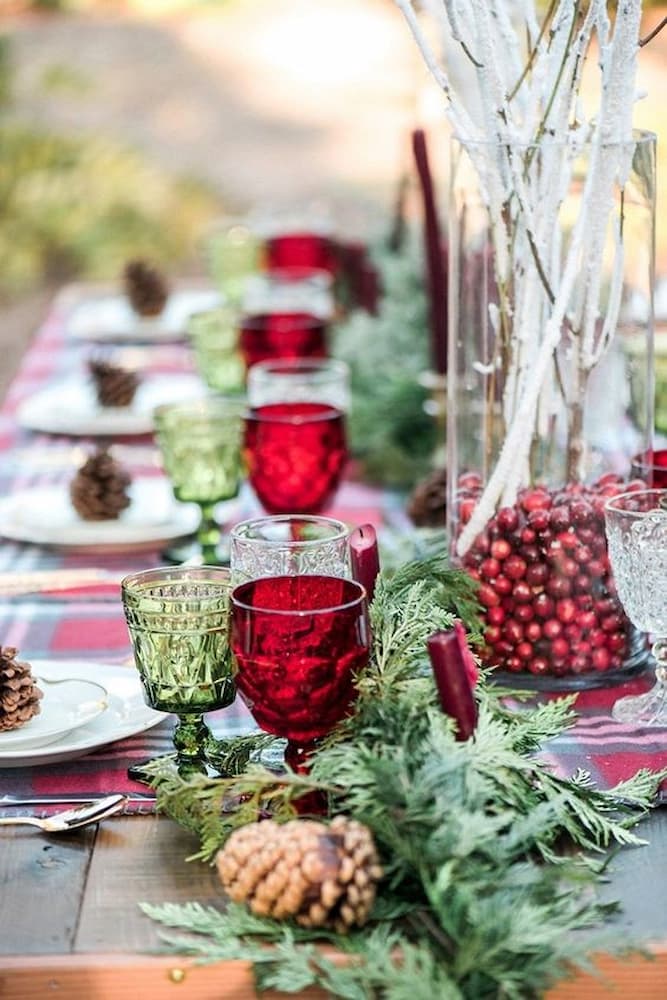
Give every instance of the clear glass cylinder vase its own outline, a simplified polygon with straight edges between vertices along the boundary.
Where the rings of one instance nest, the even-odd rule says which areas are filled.
[[[546,138],[531,146],[454,143],[451,160],[449,231],[448,519],[453,558],[479,580],[486,627],[484,659],[500,678],[516,685],[563,689],[612,684],[645,665],[646,644],[630,625],[617,598],[606,552],[603,507],[608,497],[627,490],[633,456],[650,448],[654,423],[653,316],[655,197],[655,135],[637,132],[628,142],[610,143],[595,134],[584,141],[576,134],[563,143]]]

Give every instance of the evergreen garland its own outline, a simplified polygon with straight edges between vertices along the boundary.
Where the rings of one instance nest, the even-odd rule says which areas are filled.
[[[462,618],[473,635],[478,625],[473,583],[438,557],[411,563],[380,576],[371,612],[375,642],[370,663],[360,678],[355,712],[330,735],[313,759],[310,775],[276,774],[252,764],[234,778],[214,779],[202,775],[185,780],[159,760],[151,766],[160,808],[200,836],[199,859],[211,859],[233,829],[270,813],[278,821],[293,817],[295,798],[316,791],[328,796],[331,814],[346,813],[370,826],[380,851],[385,874],[368,928],[345,936],[255,917],[235,903],[221,911],[196,904],[142,907],[149,916],[174,931],[161,933],[166,949],[208,960],[245,959],[253,963],[257,988],[293,992],[318,984],[335,997],[362,998],[473,1000],[540,997],[550,985],[587,963],[591,950],[629,949],[633,944],[604,925],[615,906],[601,903],[596,895],[610,845],[641,845],[632,828],[652,804],[661,775],[642,771],[612,791],[597,790],[583,771],[568,780],[557,777],[535,756],[540,744],[574,723],[571,697],[514,712],[504,707],[503,693],[483,676],[476,691],[480,715],[474,739],[457,743],[452,720],[442,713],[424,652],[425,636]],[[350,958],[337,963],[317,948],[324,941]]]
[[[358,309],[334,329],[332,353],[350,366],[352,401],[348,422],[351,451],[361,463],[364,474],[369,480],[396,488],[409,488],[423,476],[429,467],[436,440],[434,421],[423,409],[429,393],[417,381],[430,366],[427,304],[418,253],[407,244],[399,251],[393,252],[378,246],[372,250],[373,260],[380,274],[383,292],[377,317]]]

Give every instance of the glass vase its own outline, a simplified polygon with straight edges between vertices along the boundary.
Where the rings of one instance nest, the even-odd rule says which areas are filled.
[[[617,683],[645,665],[647,645],[630,624],[617,597],[606,548],[603,507],[609,497],[644,484],[630,479],[631,458],[651,447],[654,418],[653,335],[655,136],[641,133],[624,143],[605,143],[598,137],[557,142],[545,137],[536,145],[453,144],[450,175],[448,435],[448,525],[453,557],[477,579],[485,624],[484,660],[498,680],[526,687],[573,689]]]

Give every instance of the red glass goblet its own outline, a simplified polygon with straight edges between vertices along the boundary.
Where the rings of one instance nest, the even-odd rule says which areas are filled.
[[[305,230],[296,230],[274,234],[267,237],[265,244],[265,266],[270,270],[289,267],[303,267],[323,269],[333,274],[337,271],[338,263],[335,242],[327,234]]]
[[[323,319],[303,312],[272,312],[246,315],[241,318],[239,333],[239,347],[247,369],[253,365],[265,360],[285,358],[327,357],[326,323]]]
[[[650,449],[635,456],[632,461],[631,478],[642,480],[650,487],[667,489],[667,449]]]
[[[264,577],[241,584],[233,590],[231,600],[231,648],[235,658],[237,688],[259,726],[267,732],[288,740],[284,759],[294,771],[306,771],[308,756],[317,744],[348,712],[356,696],[355,676],[368,662],[370,637],[365,589],[354,581],[336,577],[309,575]]]
[[[327,507],[340,483],[347,460],[347,451],[344,413],[348,396],[346,366],[336,360],[308,360],[264,362],[252,367],[248,374],[248,399],[250,408],[246,415],[243,450],[250,483],[266,511],[273,514],[318,513]]]

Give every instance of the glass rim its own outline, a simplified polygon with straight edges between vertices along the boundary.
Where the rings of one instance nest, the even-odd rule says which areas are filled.
[[[165,576],[165,584],[174,583],[190,580],[204,582],[208,573],[212,576],[209,582],[216,583],[215,578],[230,580],[230,567],[207,565],[201,566],[163,566],[142,570],[135,571],[126,575],[121,579],[120,584],[122,591],[129,593],[138,593],[132,588],[142,581],[155,581]],[[177,598],[166,597],[167,600],[176,600]],[[168,574],[174,574],[173,578],[169,579]],[[183,594],[178,599],[183,600]]]
[[[295,427],[307,425],[329,420],[333,414],[338,415],[345,412],[342,408],[329,401],[318,399],[314,400],[301,400],[293,401],[323,408],[313,413],[285,414],[261,412],[270,407],[281,406],[290,401],[282,400],[275,402],[260,403],[253,406],[247,406],[244,413],[245,422],[257,422],[289,425]]]
[[[361,605],[367,598],[367,590],[362,584],[355,580],[342,577],[331,577],[341,581],[346,585],[355,587],[358,591],[358,596],[348,601],[331,606],[319,608],[301,610],[297,609],[265,608],[240,600],[236,595],[241,589],[249,587],[255,584],[257,580],[245,581],[235,586],[230,595],[230,603],[232,611],[236,608],[246,611],[271,615],[295,617],[300,618],[345,611]],[[292,576],[284,575],[276,579],[296,579],[297,575]],[[265,580],[270,578],[260,578]]]
[[[630,499],[635,499],[652,495],[662,498],[667,502],[667,487],[662,488],[658,487],[650,487],[646,489],[628,491],[609,498],[603,507],[605,512],[624,514],[639,518],[658,513],[664,513],[667,517],[667,506],[655,508],[651,510],[634,510],[621,506],[616,505]]]
[[[278,320],[283,320],[287,329],[274,329],[270,333],[287,336],[296,331],[315,329],[327,326],[327,320],[305,310],[294,309],[275,312],[268,310],[245,313],[238,318],[237,326],[242,334],[246,331],[255,332],[265,332],[265,319],[274,317]]]
[[[205,417],[219,415],[242,418],[247,405],[245,398],[239,396],[216,394],[194,397],[173,402],[161,403],[152,410],[154,419],[160,420],[166,416],[178,414],[185,418],[190,417]]]
[[[283,359],[269,359],[257,362],[250,369],[248,373],[249,380],[255,380],[259,375],[274,374],[280,376],[301,375],[305,374],[322,377],[336,374],[347,378],[349,374],[349,366],[345,362],[331,358],[297,358],[291,359],[285,358]]]
[[[306,548],[316,546],[325,542],[331,542],[349,538],[350,528],[343,522],[337,519],[318,515],[294,513],[290,514],[268,515],[246,519],[234,525],[229,533],[231,540],[243,543],[267,546],[283,546],[288,544],[292,547]],[[285,539],[251,538],[238,532],[252,525],[273,524],[295,520],[312,524],[322,524],[336,529],[331,534],[322,538],[302,539]]]

